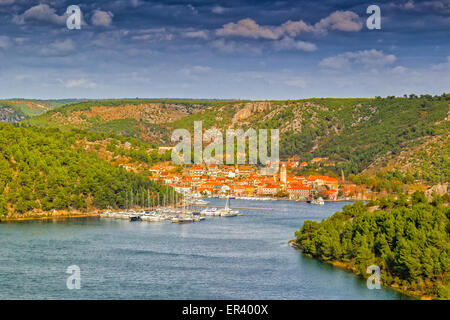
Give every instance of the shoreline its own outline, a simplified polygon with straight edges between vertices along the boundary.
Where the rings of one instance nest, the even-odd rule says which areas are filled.
[[[28,222],[38,221],[55,220],[74,219],[78,218],[97,217],[101,216],[100,215],[100,214],[96,212],[94,213],[80,213],[78,214],[74,213],[64,214],[60,214],[52,215],[54,214],[40,216],[18,217],[12,217],[0,218],[0,223],[5,223]]]
[[[312,255],[304,253],[301,247],[297,244],[295,239],[293,239],[288,241],[288,244],[296,250],[301,251],[301,254],[308,257],[320,262],[328,264],[332,266],[343,270],[354,275],[359,278],[366,279],[355,274],[355,268],[352,268],[350,263],[339,261],[325,261],[318,259],[314,258]],[[407,290],[400,288],[397,284],[391,285],[382,284],[383,287],[391,289],[397,292],[405,295],[412,299],[419,300],[435,300],[438,299],[434,296],[429,296],[420,294]]]
[[[264,200],[260,199],[248,199],[230,198],[230,200],[234,200],[253,201],[282,201],[297,202],[306,203],[310,200],[299,200],[295,199],[281,198],[271,197]],[[350,202],[367,201],[374,200],[372,199],[344,199],[332,200],[324,199],[323,201],[326,203]],[[206,196],[201,198],[218,199],[227,199],[216,196]]]

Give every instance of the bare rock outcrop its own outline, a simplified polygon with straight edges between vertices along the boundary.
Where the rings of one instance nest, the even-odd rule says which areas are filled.
[[[233,117],[232,122],[233,124],[237,122],[239,122],[248,118],[256,113],[264,112],[270,110],[271,108],[271,103],[269,102],[252,102],[250,103],[245,103],[243,108],[237,112],[236,113]]]
[[[444,183],[446,184],[438,184],[433,186],[427,190],[425,191],[425,195],[430,202],[432,199],[433,193],[438,194],[436,195],[442,196],[448,193],[448,183]]]

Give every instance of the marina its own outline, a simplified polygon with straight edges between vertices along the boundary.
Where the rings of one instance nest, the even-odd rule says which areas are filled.
[[[200,222],[204,220],[206,216],[213,217],[229,217],[242,216],[238,209],[240,208],[231,208],[229,204],[230,199],[226,198],[225,206],[205,206],[209,203],[206,200],[189,198],[184,198],[181,204],[176,203],[172,206],[150,208],[137,211],[130,209],[122,211],[115,211],[108,210],[104,212],[100,212],[100,218],[106,218],[128,220],[131,222],[138,222],[142,221],[149,222],[161,222],[168,221],[174,223],[187,223]],[[269,208],[242,208],[248,210],[272,210]],[[205,209],[198,210],[203,207]]]

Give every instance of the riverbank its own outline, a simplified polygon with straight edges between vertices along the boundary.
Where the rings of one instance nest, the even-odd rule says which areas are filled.
[[[409,290],[407,288],[401,287],[397,284],[381,284],[384,286],[392,289],[413,299],[420,300],[434,300],[438,298],[434,296],[423,295],[420,292]],[[318,260],[331,265],[334,267],[344,270],[348,272],[356,275],[356,270],[353,266],[353,262],[332,261],[328,261]],[[299,244],[294,239],[287,242],[295,249],[301,251],[302,254],[310,258],[315,259],[313,256],[304,252]]]
[[[22,215],[16,214],[0,218],[0,223],[4,223],[27,222],[48,220],[58,220],[79,218],[94,217],[99,217],[100,215],[98,211],[85,213],[81,212],[61,211],[55,211],[57,212],[34,213],[27,213]]]

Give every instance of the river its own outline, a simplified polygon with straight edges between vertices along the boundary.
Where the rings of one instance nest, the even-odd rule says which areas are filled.
[[[200,223],[186,224],[139,222],[94,218],[72,219],[56,221],[15,223],[0,224],[0,299],[405,299],[406,297],[390,289],[368,290],[365,281],[351,274],[307,257],[287,244],[305,220],[310,219],[319,221],[331,215],[346,203],[327,203],[323,206],[284,201],[258,201],[232,200],[231,206],[244,207],[269,207],[274,211],[242,210],[243,216],[224,218],[209,217]],[[68,290],[66,284],[67,277],[66,268],[74,264],[80,268],[81,290]],[[224,199],[211,199],[211,204],[224,205]]]

